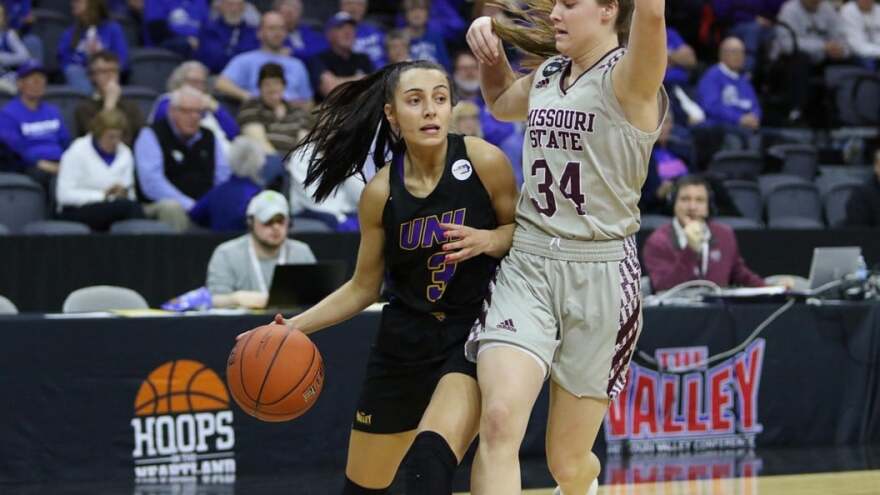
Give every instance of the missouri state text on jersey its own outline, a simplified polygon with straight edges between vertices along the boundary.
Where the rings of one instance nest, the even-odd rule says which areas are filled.
[[[567,109],[549,108],[534,108],[529,111],[527,123],[529,143],[534,148],[557,149],[575,151],[584,151],[583,141],[586,137],[582,134],[595,132],[596,114]]]

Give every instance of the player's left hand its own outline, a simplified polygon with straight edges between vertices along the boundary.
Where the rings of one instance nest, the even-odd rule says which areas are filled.
[[[445,258],[446,263],[457,263],[477,256],[491,250],[493,242],[493,232],[488,230],[475,229],[470,227],[454,224],[444,224],[440,224],[444,231],[444,236],[449,242],[442,245],[442,249],[448,253]]]

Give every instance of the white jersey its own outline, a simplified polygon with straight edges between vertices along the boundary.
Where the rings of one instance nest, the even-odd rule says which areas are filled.
[[[638,205],[642,186],[646,177],[652,148],[660,132],[660,126],[653,132],[646,134],[629,123],[614,92],[611,80],[612,69],[626,52],[622,47],[608,53],[566,89],[564,85],[571,68],[570,59],[560,56],[548,59],[536,71],[529,97],[529,109],[523,155],[523,173],[525,181],[516,212],[518,227],[528,232],[566,239],[597,241],[625,239],[639,230],[640,216]],[[669,100],[661,87],[659,101],[661,116],[665,116]]]

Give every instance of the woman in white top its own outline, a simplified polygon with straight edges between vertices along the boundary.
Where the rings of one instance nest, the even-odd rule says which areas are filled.
[[[129,147],[122,142],[123,135],[128,126],[124,114],[117,110],[107,110],[97,115],[92,124],[92,132],[74,141],[61,157],[56,193],[59,219],[87,223],[93,230],[105,231],[116,221],[134,218],[143,218],[144,214],[140,204],[135,201],[133,156]]]

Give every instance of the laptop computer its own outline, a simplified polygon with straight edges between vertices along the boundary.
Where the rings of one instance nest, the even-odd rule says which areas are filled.
[[[346,282],[347,278],[347,267],[345,261],[323,261],[312,264],[282,264],[275,267],[274,273],[269,293],[267,308],[272,309],[299,309],[314,305]]]
[[[728,300],[762,302],[781,301],[793,296],[803,298],[818,296],[827,291],[825,285],[839,280],[856,271],[861,251],[861,247],[822,247],[814,248],[808,282],[807,291],[790,290],[779,286],[759,287],[725,288],[718,292],[702,295],[702,301],[709,302]]]
[[[834,281],[840,280],[846,276],[855,272],[858,267],[858,260],[861,255],[861,248],[854,246],[845,247],[819,247],[814,249],[809,276],[809,289],[811,293]]]

